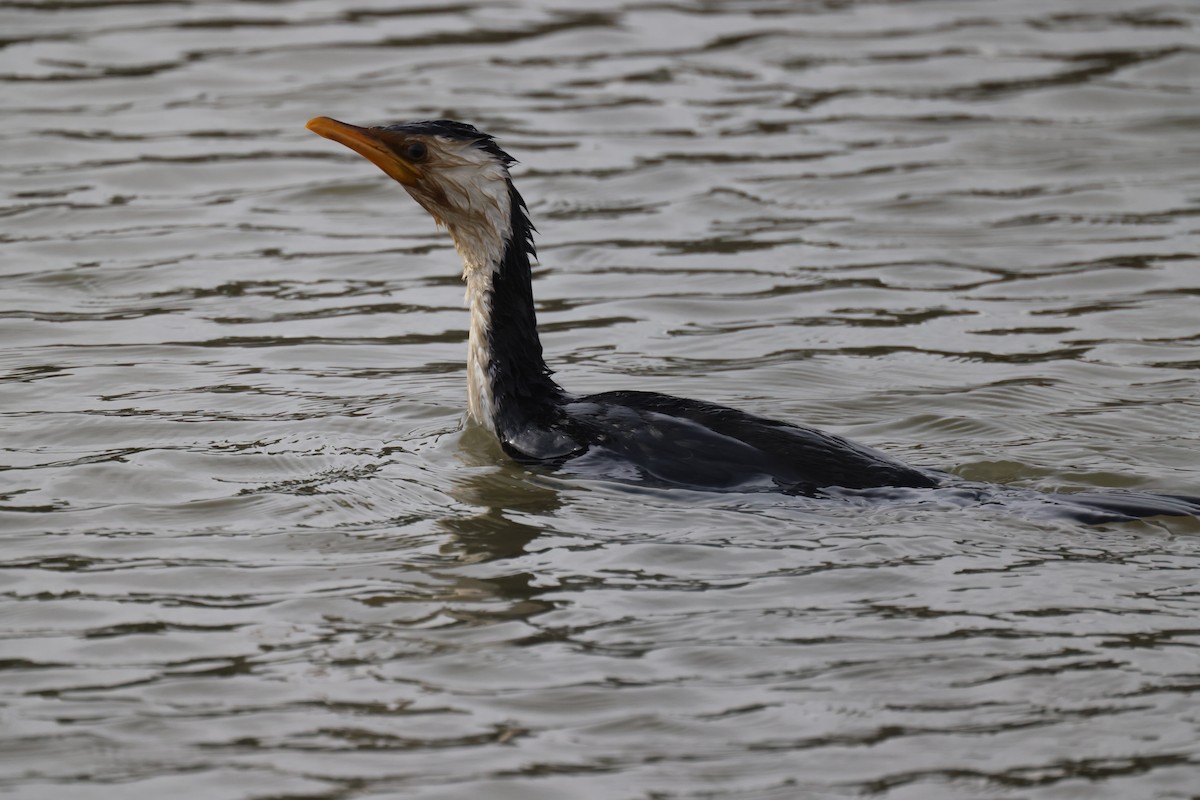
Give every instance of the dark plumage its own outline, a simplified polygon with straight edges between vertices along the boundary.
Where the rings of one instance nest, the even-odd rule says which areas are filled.
[[[377,129],[391,133],[438,137],[469,142],[475,147],[491,155],[506,168],[516,163],[516,159],[500,148],[492,135],[486,133],[469,124],[454,120],[441,119],[400,123],[380,127]]]

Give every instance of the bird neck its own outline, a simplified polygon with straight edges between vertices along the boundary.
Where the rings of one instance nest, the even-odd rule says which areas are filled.
[[[551,378],[551,370],[546,366],[538,333],[532,292],[530,258],[535,255],[531,224],[522,198],[509,180],[506,196],[494,198],[497,213],[491,224],[473,224],[468,227],[449,225],[457,249],[463,258],[466,300],[470,313],[467,374],[470,416],[503,439],[506,433],[521,430],[562,397],[562,391]]]

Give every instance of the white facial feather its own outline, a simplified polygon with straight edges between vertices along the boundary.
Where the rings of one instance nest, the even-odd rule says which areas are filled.
[[[469,143],[438,137],[435,146],[430,146],[428,163],[423,165],[430,186],[407,187],[414,198],[448,229],[464,265],[463,276],[466,283],[465,303],[470,312],[467,367],[469,412],[472,418],[494,432],[495,403],[490,376],[491,354],[487,334],[492,318],[491,293],[493,278],[507,245],[506,236],[510,234],[511,208],[507,168],[492,156]]]

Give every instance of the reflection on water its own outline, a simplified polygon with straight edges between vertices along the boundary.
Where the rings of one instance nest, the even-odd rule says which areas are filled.
[[[1197,493],[1197,436],[1197,10],[1184,2],[686,3],[582,11],[568,4],[355,5],[304,0],[272,3],[15,3],[2,7],[0,382],[0,790],[20,797],[601,798],[624,797],[1193,797],[1199,757],[1194,673],[1198,522],[1166,519],[1085,529],[944,495],[888,504],[660,491],[532,473],[507,461],[482,431],[462,430],[464,325],[457,256],[424,214],[367,164],[324,146],[302,127],[315,114],[367,122],[451,115],[495,133],[522,162],[515,176],[541,230],[535,290],[550,363],[573,392],[633,387],[705,398],[836,431],[966,480],[1044,491],[1098,487]]]

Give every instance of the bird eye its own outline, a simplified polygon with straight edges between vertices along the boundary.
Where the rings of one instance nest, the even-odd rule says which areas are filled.
[[[424,159],[427,154],[427,148],[423,143],[417,142],[413,142],[408,145],[406,149],[406,153],[408,160],[416,162]]]

